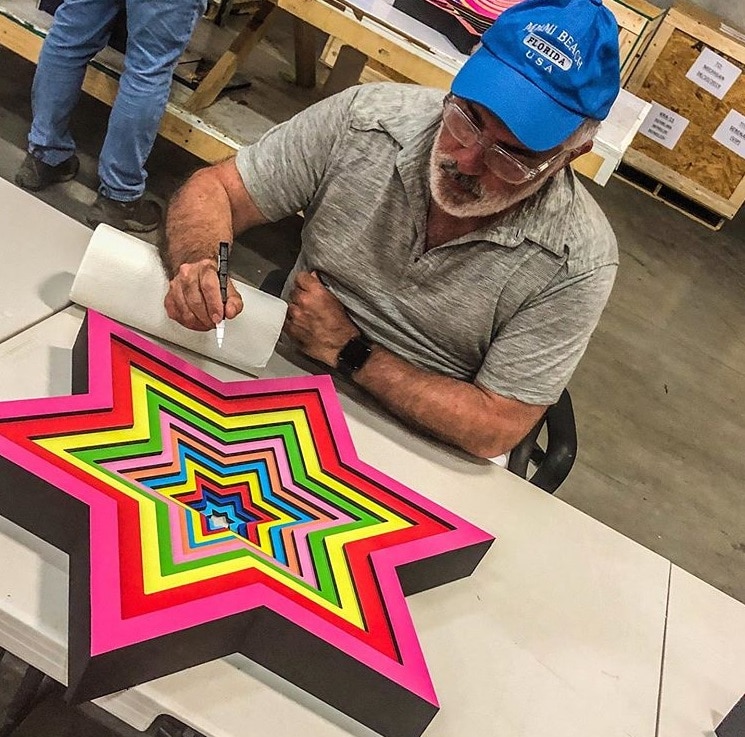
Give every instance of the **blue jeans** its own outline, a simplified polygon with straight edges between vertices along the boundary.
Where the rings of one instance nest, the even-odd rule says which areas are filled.
[[[151,151],[169,95],[173,70],[206,6],[207,0],[65,0],[56,12],[52,26],[42,48],[32,88],[33,121],[29,137],[29,151],[45,163],[54,166],[68,159],[75,151],[75,144],[69,128],[71,114],[79,99],[87,62],[107,45],[116,15],[122,7],[126,7],[128,39],[119,90],[111,110],[106,136],[99,158],[100,195],[119,201],[131,201],[143,195],[147,175],[144,164]]]

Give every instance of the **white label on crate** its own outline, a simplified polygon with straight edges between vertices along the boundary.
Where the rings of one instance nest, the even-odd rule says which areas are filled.
[[[734,110],[731,110],[712,137],[727,148],[745,158],[745,116]]]
[[[686,118],[671,110],[652,101],[652,107],[640,128],[639,132],[671,150],[675,147],[690,121]]]
[[[721,100],[725,96],[742,72],[740,68],[714,52],[705,47],[686,75],[686,77]]]

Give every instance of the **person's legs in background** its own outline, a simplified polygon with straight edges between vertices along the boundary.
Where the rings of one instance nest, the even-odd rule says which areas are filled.
[[[124,0],[66,0],[57,10],[50,30],[44,42],[37,66],[32,89],[32,107],[33,119],[29,139],[29,153],[15,177],[19,186],[35,191],[55,183],[72,179],[80,166],[75,153],[75,144],[69,129],[69,123],[72,112],[79,99],[87,62],[107,44],[115,17],[122,6]]]
[[[93,226],[103,221],[122,229],[146,231],[158,227],[162,214],[160,206],[145,195],[146,170],[145,163],[151,151],[170,92],[173,71],[191,36],[196,23],[205,10],[207,0],[126,0],[128,37],[125,58],[125,68],[111,113],[106,137],[99,160],[100,192],[87,220]]]

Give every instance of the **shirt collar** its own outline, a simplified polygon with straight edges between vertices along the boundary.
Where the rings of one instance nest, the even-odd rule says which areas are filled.
[[[430,195],[429,188],[429,166],[432,147],[441,120],[439,112],[421,120],[413,116],[394,116],[380,122],[381,127],[399,144],[400,150],[396,159],[396,166],[412,212],[418,214],[414,221],[418,239],[425,239],[427,216]]]
[[[571,221],[566,214],[571,211],[574,194],[573,180],[571,172],[565,168],[556,173],[538,192],[527,199],[492,225],[484,227],[484,234],[488,239],[488,234],[493,231],[512,233],[512,239],[518,243],[528,240],[559,256],[563,256],[567,247],[571,247],[570,238]]]

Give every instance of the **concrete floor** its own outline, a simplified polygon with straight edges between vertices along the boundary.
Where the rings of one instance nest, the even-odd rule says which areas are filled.
[[[745,603],[745,413],[745,215],[715,233],[616,179],[603,188],[588,184],[615,228],[621,251],[621,265],[613,295],[586,355],[570,385],[578,421],[579,455],[574,470],[556,495]],[[29,92],[34,66],[0,49],[0,176],[11,180],[24,155],[25,137],[30,121]],[[102,141],[108,108],[84,96],[74,123],[83,167],[77,180],[40,193],[41,198],[81,221],[96,192],[95,157]],[[200,162],[173,145],[159,139],[149,162],[150,186],[157,195],[166,198]],[[251,236],[236,267],[251,281],[258,282],[274,262],[292,259],[276,247],[296,225],[291,224]]]

